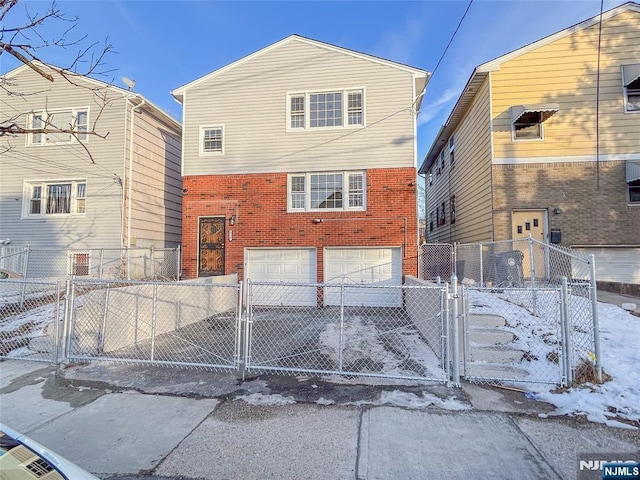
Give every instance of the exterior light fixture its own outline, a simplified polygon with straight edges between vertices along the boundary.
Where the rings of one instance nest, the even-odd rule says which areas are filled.
[[[236,220],[236,216],[234,215],[232,215],[229,219],[229,225],[233,226],[234,225]]]

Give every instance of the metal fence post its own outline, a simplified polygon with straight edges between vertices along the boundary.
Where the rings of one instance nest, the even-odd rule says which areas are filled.
[[[480,286],[484,286],[484,281],[483,260],[483,256],[482,243],[479,243],[479,258],[480,266],[479,264],[480,270],[480,283],[479,281]]]
[[[24,263],[23,270],[24,272],[23,277],[23,281],[21,289],[21,299],[20,304],[21,308],[24,308],[24,304],[26,296],[26,283],[28,270],[30,247],[28,244],[25,248],[26,251],[24,259]]]
[[[243,363],[242,359],[243,350],[242,352],[243,324],[242,320],[244,315],[243,308],[244,282],[239,280],[238,284],[236,308],[236,348],[234,359],[236,368],[240,368]]]
[[[532,297],[532,305],[533,315],[537,317],[537,293],[535,283],[536,274],[535,271],[535,266],[534,243],[530,233],[527,238],[528,242],[529,252],[530,274],[531,289]]]
[[[157,284],[153,284],[152,307],[151,330],[151,345],[150,360],[154,360],[155,354],[156,318],[157,296]]]
[[[590,267],[590,280],[592,310],[593,332],[595,363],[598,383],[602,383],[602,369],[600,351],[599,320],[598,312],[597,295],[596,269],[595,264],[595,255],[591,254],[589,259]]]
[[[152,275],[154,280],[157,281],[157,272],[155,258],[154,252],[154,248],[152,245],[149,250],[150,250],[150,259],[152,266]]]
[[[176,280],[179,280],[181,277],[181,247],[179,244],[176,248],[175,259],[176,276]]]
[[[60,313],[60,302],[61,298],[60,291],[61,293],[60,283],[59,279],[56,283],[56,307],[54,329],[54,339],[55,343],[54,348],[54,356],[53,360],[55,364],[57,364],[59,355],[60,333],[60,320],[61,322]],[[62,321],[64,321],[64,312]]]
[[[103,268],[104,262],[104,248],[101,248],[100,251],[99,270],[98,278],[101,279],[102,279]]]
[[[246,282],[247,290],[246,294],[247,298],[246,299],[247,311],[245,316],[244,335],[244,364],[242,370],[242,380],[245,381],[245,374],[250,367],[251,357],[251,332],[253,320],[252,303],[252,285],[249,279]]]
[[[561,277],[561,305],[562,313],[561,317],[564,324],[564,334],[565,336],[563,344],[563,348],[566,360],[565,363],[566,367],[565,375],[567,380],[567,384],[569,387],[573,383],[572,360],[572,336],[571,321],[569,315],[569,310],[568,306],[569,300],[568,295],[568,284],[567,277]]]
[[[62,344],[62,360],[68,360],[70,356],[72,331],[73,331],[73,313],[75,285],[72,279],[66,279],[65,298],[65,310],[63,327]]]
[[[459,339],[458,316],[458,280],[455,272],[451,277],[451,281],[452,293],[450,299],[452,301],[451,308],[451,319],[452,353],[452,380],[455,386],[460,386],[459,361]]]
[[[462,324],[462,361],[463,365],[462,372],[462,376],[466,378],[468,356],[469,352],[468,337],[468,309],[469,307],[466,294],[464,285],[461,285],[460,290],[461,288]]]
[[[450,336],[451,329],[451,325],[449,311],[449,284],[445,282],[444,288],[441,292],[442,337],[441,348],[443,358],[440,360],[444,362],[447,380],[451,380],[451,334]]]
[[[107,319],[109,306],[110,290],[110,283],[106,284],[105,300],[103,312],[103,317],[101,327],[99,334],[98,352],[103,354],[104,349]]]
[[[344,298],[344,278],[343,282],[340,286],[340,293],[341,297],[340,304],[340,325],[339,340],[338,363],[338,371],[342,373],[343,367],[343,361],[344,339]]]

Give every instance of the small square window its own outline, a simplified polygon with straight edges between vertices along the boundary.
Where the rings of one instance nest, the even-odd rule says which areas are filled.
[[[223,152],[223,126],[218,126],[216,127],[203,127],[201,130],[201,153],[206,154],[216,153],[221,155]]]
[[[542,112],[528,112],[523,114],[513,123],[514,135],[515,139],[542,139]]]

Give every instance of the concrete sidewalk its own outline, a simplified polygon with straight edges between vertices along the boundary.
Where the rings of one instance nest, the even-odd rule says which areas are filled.
[[[101,477],[118,478],[255,479],[455,479],[472,478],[519,479],[576,478],[579,453],[625,453],[638,455],[640,444],[638,431],[609,428],[572,419],[538,417],[551,409],[547,405],[529,400],[518,392],[467,385],[461,390],[438,385],[409,385],[385,384],[374,386],[327,382],[305,377],[256,377],[243,382],[229,374],[202,371],[100,364],[69,367],[63,370],[41,364],[9,360],[0,363],[0,420]]]

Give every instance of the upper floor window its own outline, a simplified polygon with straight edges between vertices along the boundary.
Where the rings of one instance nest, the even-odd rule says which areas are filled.
[[[449,156],[450,164],[453,168],[455,162],[454,149],[455,145],[454,140],[454,136],[451,136],[449,140]]]
[[[82,180],[73,180],[75,181],[25,182],[25,192],[23,204],[23,217],[39,217],[47,215],[60,215],[83,214],[86,212],[86,181]]]
[[[85,141],[88,139],[88,133],[89,112],[88,108],[80,108],[78,109],[59,109],[48,111],[35,112],[30,115],[29,120],[29,129],[35,130],[28,135],[28,144],[53,144],[70,143],[76,140]]]
[[[450,198],[450,223],[455,225],[456,221],[456,199],[455,195],[451,195]]]
[[[287,110],[288,117],[287,130],[298,130],[322,128],[339,128],[363,126],[365,113],[364,106],[364,89],[355,89],[353,90],[339,90],[333,91],[297,93],[288,95]]]
[[[512,140],[535,140],[544,138],[543,123],[559,110],[558,104],[539,104],[537,105],[520,105],[511,107],[512,135]]]
[[[200,132],[200,155],[219,154],[223,154],[224,141],[223,134],[224,129],[223,126],[215,126],[211,127],[201,127]]]
[[[439,164],[437,171],[438,176],[439,175],[442,173],[444,173],[445,167],[445,153],[444,149],[440,151]]]
[[[623,82],[624,92],[625,112],[640,112],[640,63],[638,64],[624,65],[622,66],[623,72]]]
[[[365,210],[365,173],[361,172],[341,172],[321,173],[291,174],[288,178],[288,211],[342,210]]]

